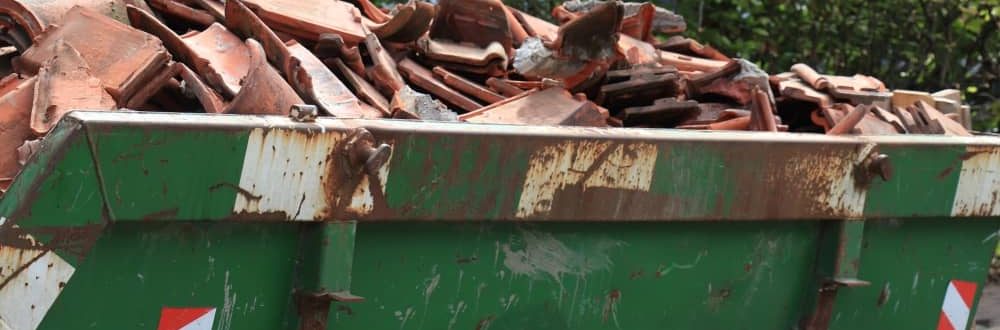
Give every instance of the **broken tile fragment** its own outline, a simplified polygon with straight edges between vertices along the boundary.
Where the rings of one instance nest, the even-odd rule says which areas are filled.
[[[417,42],[421,54],[430,62],[455,70],[493,76],[502,76],[506,74],[508,63],[508,57],[504,48],[499,42],[493,42],[483,48],[466,44],[424,38]]]
[[[477,123],[517,124],[524,125],[552,125],[593,126],[602,127],[606,126],[608,115],[606,111],[584,98],[574,96],[564,89],[555,87],[547,89],[525,93],[502,102],[488,106],[476,111],[465,114],[459,117],[463,121]]]
[[[120,106],[126,104],[135,92],[161,71],[167,69],[167,63],[171,57],[158,38],[105,16],[98,12],[82,7],[74,7],[67,12],[60,25],[45,32],[32,48],[27,50],[14,62],[15,70],[23,74],[35,74],[44,64],[56,54],[56,44],[62,41],[77,51],[90,69],[93,75],[101,81],[109,93]]]
[[[632,126],[647,125],[655,127],[671,127],[675,126],[681,122],[697,117],[701,111],[696,101],[681,101],[674,98],[665,98],[654,101],[652,105],[626,108],[622,110],[622,121],[625,126]]]
[[[39,70],[36,83],[33,105],[31,112],[31,128],[35,134],[44,135],[69,111],[81,109],[92,110],[115,110],[115,102],[112,97],[104,88],[101,79],[97,78],[79,52],[67,43],[58,40],[55,45],[55,49],[51,56]]]
[[[459,92],[453,89],[437,79],[433,73],[409,58],[406,58],[398,63],[398,67],[410,83],[432,94],[438,99],[443,101],[467,112],[476,110],[482,107],[482,105]]]
[[[349,86],[359,99],[380,112],[383,117],[391,116],[390,104],[388,100],[380,93],[376,87],[371,84],[361,76],[348,67],[341,59],[337,58],[332,60],[335,69]]]
[[[19,161],[17,150],[26,140],[32,139],[36,136],[31,127],[34,92],[36,81],[35,76],[27,79],[17,79],[13,88],[0,95],[0,189],[5,189],[7,184],[9,184],[18,173],[22,165]]]
[[[362,24],[362,17],[360,11],[348,2],[342,1],[261,0],[233,0],[243,2],[265,22],[275,30],[289,34],[295,37],[314,42],[324,33],[334,33],[342,36],[348,44],[357,44],[363,42],[367,33],[365,28]]]
[[[500,44],[506,54],[510,55],[513,51],[513,39],[507,21],[508,20],[504,4],[499,0],[438,0],[436,16],[428,33],[429,38],[437,40],[446,40],[458,43],[467,43],[484,48],[495,42]]]
[[[240,87],[240,92],[236,95],[228,106],[225,112],[233,114],[264,114],[287,115],[293,105],[305,103],[294,90],[268,62],[262,45],[253,39],[248,39],[245,44],[250,51],[250,68]]]
[[[459,121],[457,114],[448,109],[445,105],[426,94],[417,92],[413,90],[409,87],[405,85],[394,97],[391,104],[393,114],[393,118],[414,119],[418,119],[428,121]]]
[[[289,70],[291,71],[291,81],[295,89],[304,97],[306,101],[317,106],[319,110],[326,114],[341,118],[381,118],[382,114],[377,111],[371,111],[362,107],[358,99],[337,76],[307,49],[293,40],[286,44],[292,59]]]
[[[609,109],[616,110],[628,107],[640,106],[652,104],[655,100],[677,95],[681,89],[680,79],[675,68],[669,67],[653,68],[649,67],[638,67],[626,70],[609,71],[607,75],[609,83],[601,86],[596,102]]]
[[[404,43],[416,40],[429,30],[430,26],[435,14],[435,6],[427,2],[411,0],[408,3],[396,5],[390,15],[382,13],[385,16],[379,16],[377,21],[364,21],[366,28],[378,36],[379,38],[388,42],[397,42]],[[379,9],[369,10],[364,13],[381,13]],[[362,4],[371,4],[367,1],[363,1]]]
[[[618,31],[624,12],[623,6],[616,2],[607,2],[599,5],[560,27],[557,38],[554,42],[555,50],[560,56],[586,61],[605,61],[615,56],[615,47],[618,37]]]
[[[442,67],[434,67],[433,72],[447,85],[466,94],[488,103],[494,103],[499,102],[505,99],[505,97],[494,92],[483,86],[468,80],[456,74],[449,71]]]

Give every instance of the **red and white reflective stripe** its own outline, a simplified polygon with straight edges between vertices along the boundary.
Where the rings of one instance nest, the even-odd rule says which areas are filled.
[[[970,313],[977,289],[977,283],[957,280],[951,280],[945,294],[937,329],[940,330],[963,330],[967,329],[968,321],[970,317]]]
[[[176,308],[164,307],[161,311],[161,316],[157,330],[211,330],[214,322],[216,308]]]

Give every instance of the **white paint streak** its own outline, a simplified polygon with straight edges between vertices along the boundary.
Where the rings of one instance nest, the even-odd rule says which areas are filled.
[[[500,300],[501,307],[503,307],[505,312],[510,310],[509,309],[513,306],[514,306],[516,302],[518,299],[517,295],[512,293],[507,297],[501,297]]]
[[[1000,216],[1000,148],[969,147],[968,153],[972,156],[962,162],[956,193],[952,209],[952,216]]]
[[[612,249],[623,246],[624,242],[606,239],[590,245],[584,246],[579,250],[571,249],[549,233],[526,230],[521,230],[519,237],[511,237],[511,242],[501,245],[504,255],[504,266],[511,271],[513,275],[523,275],[538,279],[546,275],[556,282],[561,284],[563,275],[584,276],[595,271],[610,270],[613,265],[610,255]]]
[[[229,281],[230,273],[227,269],[225,273],[224,284],[224,298],[222,311],[218,329],[221,330],[229,330],[230,328],[237,297],[236,293],[232,292],[232,286]]]
[[[7,328],[18,330],[33,330],[37,328],[62,290],[62,286],[69,280],[75,271],[74,267],[53,252],[44,252],[38,253],[33,250],[24,250],[27,255],[34,255],[37,259],[29,264],[9,281],[0,291],[0,322]],[[6,276],[11,276],[5,271],[11,267],[8,263],[6,251],[0,259],[0,268],[4,269]],[[4,251],[11,248],[3,246]]]
[[[582,189],[595,188],[599,187],[625,190],[648,191],[650,187],[658,153],[656,145],[644,143],[629,143],[625,144],[593,141],[573,141],[543,148],[532,155],[518,205],[517,216],[522,218],[549,212],[556,194],[567,186],[582,184]],[[607,152],[606,158],[601,156]]]
[[[450,312],[453,315],[449,321],[448,329],[451,330],[456,323],[460,314],[466,310],[468,306],[466,305],[464,301],[459,301],[456,306],[449,306]]]
[[[405,312],[399,311],[394,312],[395,317],[400,321],[400,329],[404,329],[407,322],[414,317],[416,313],[412,307],[407,307]]]
[[[991,240],[997,237],[1000,232],[993,232],[981,241],[982,244],[986,244],[987,243]]]
[[[433,294],[437,287],[440,281],[441,275],[436,273],[433,277],[428,280],[424,290],[424,294],[425,306],[428,306],[430,298]]]
[[[701,251],[691,263],[685,264],[680,264],[673,262],[668,266],[663,265],[659,265],[656,272],[656,276],[658,277],[667,275],[676,269],[679,270],[688,270],[694,268],[700,261],[703,257],[707,255],[707,251]],[[709,288],[711,288],[711,284],[709,284]]]

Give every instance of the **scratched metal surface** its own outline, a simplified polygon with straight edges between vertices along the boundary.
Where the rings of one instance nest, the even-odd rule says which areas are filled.
[[[358,226],[351,292],[365,298],[363,302],[333,304],[328,329],[791,329],[808,313],[816,278],[817,222],[766,222],[600,223],[363,223]],[[68,283],[38,329],[70,329],[88,325],[98,328],[148,328],[157,322],[161,306],[217,308],[215,329],[295,329],[297,318],[293,296],[299,249],[314,249],[299,241],[306,224],[150,222],[117,224],[109,228]],[[862,255],[861,277],[873,283],[871,287],[844,289],[836,306],[831,329],[929,328],[936,324],[948,281],[957,278],[981,283],[996,237],[957,238],[996,231],[996,222],[964,220],[944,228],[932,220],[888,221],[871,221]]]
[[[69,141],[47,143],[46,157],[55,157],[51,163],[33,163],[10,189],[16,193],[0,202],[0,214],[20,223],[26,217],[41,218],[72,210],[79,216],[80,198],[89,198],[88,222],[151,220],[223,220],[256,219],[312,221],[339,219],[376,220],[670,221],[685,220],[807,220],[911,217],[1000,216],[1000,139],[989,137],[833,137],[799,134],[759,134],[680,132],[665,130],[571,128],[350,120],[321,120],[316,123],[295,123],[281,117],[76,113],[61,126]],[[371,132],[376,142],[390,145],[392,158],[370,175],[345,162],[347,143],[361,128]],[[871,154],[888,154],[895,175],[887,180],[875,178],[865,183],[857,179],[860,164]],[[918,203],[924,207],[904,212],[892,206],[903,203]]]
[[[283,231],[324,221],[359,220],[353,293],[368,298],[362,305],[338,307],[330,322],[364,328],[370,323],[387,328],[446,328],[451,324],[515,328],[525,320],[543,320],[554,328],[653,327],[680,323],[675,307],[709,324],[735,327],[749,319],[781,327],[799,321],[800,311],[768,318],[727,309],[737,301],[758,301],[764,294],[747,295],[754,290],[772,292],[772,304],[797,305],[813,298],[817,225],[826,220],[867,220],[859,277],[877,284],[843,294],[836,306],[832,326],[848,328],[869,322],[903,325],[895,312],[923,313],[938,302],[940,281],[950,278],[982,283],[1000,210],[1000,140],[989,137],[830,137],[814,135],[683,132],[668,130],[573,128],[322,119],[315,123],[296,123],[282,117],[115,113],[72,113],[48,136],[39,155],[28,164],[0,203],[0,308],[0,320],[13,329],[32,328],[76,315],[68,310],[102,292],[147,307],[162,303],[131,296],[146,289],[117,289],[93,275],[114,271],[123,274],[152,265],[124,262],[146,252],[150,260],[179,266],[147,270],[162,273],[186,267],[205,272],[194,260],[260,253],[260,249],[290,249],[296,239]],[[697,257],[706,250],[716,263],[679,282],[649,282],[641,286],[619,281],[641,271],[644,275]],[[757,243],[769,240],[792,254],[770,273],[798,289],[747,280],[767,268],[745,268]],[[352,162],[348,142],[363,128],[392,149],[388,161],[367,172]],[[287,287],[281,254],[271,259],[234,261],[233,272],[261,278],[262,283]],[[905,302],[888,300],[871,310],[860,307],[892,290],[915,275],[936,281]],[[859,180],[859,164],[871,153],[887,154],[894,170],[891,178]],[[160,226],[165,221],[191,230],[227,253],[208,250],[189,261],[168,257],[196,243],[186,231]],[[475,303],[486,315],[465,314],[474,303],[468,280],[472,276],[493,286],[487,292],[499,304]],[[217,281],[197,285],[162,275],[161,290],[219,289]],[[443,295],[423,296],[435,274],[442,275],[437,285],[461,299],[446,301]],[[553,256],[577,262],[538,269],[531,256]],[[593,301],[566,304],[567,283],[586,287],[580,293]],[[252,243],[262,227],[275,228],[280,241]],[[271,307],[293,308],[289,292],[266,299]],[[680,294],[676,300],[662,301],[641,290]],[[540,305],[508,313],[513,299]],[[94,315],[103,315],[113,304],[91,303]],[[705,307],[712,294],[725,295],[715,310]],[[94,257],[112,245],[123,257]],[[133,236],[108,235],[126,223]],[[374,301],[392,302],[391,317],[377,305]],[[135,322],[155,323],[146,309]],[[217,301],[195,297],[189,303],[218,305]],[[213,222],[242,229],[216,232]],[[732,283],[730,291],[712,293],[720,283]],[[287,315],[268,314],[267,320],[287,320]],[[458,262],[474,253],[478,262]]]

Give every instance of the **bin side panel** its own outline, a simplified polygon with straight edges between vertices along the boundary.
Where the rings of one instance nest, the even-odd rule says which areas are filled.
[[[248,134],[244,131],[216,130],[198,130],[174,132],[138,127],[122,127],[95,134],[96,158],[101,167],[109,198],[108,202],[117,220],[127,221],[170,220],[193,220],[209,218],[222,218],[230,216],[239,189],[240,169],[246,149]]]
[[[696,327],[700,329],[739,329],[751,324],[760,329],[792,329],[802,314],[803,292],[811,291],[817,222],[779,222],[745,223],[720,222],[716,223],[632,223],[628,225],[601,223],[522,224],[504,223],[359,223],[358,229],[352,293],[365,297],[365,302],[338,305],[332,308],[330,329],[677,329]]]
[[[940,219],[871,221],[866,223],[859,273],[859,278],[872,282],[869,287],[846,288],[839,290],[831,322],[831,329],[934,329],[939,321],[949,284],[953,281],[970,282],[975,284],[975,302],[985,282],[992,254],[997,242],[997,230],[1000,218],[976,220],[955,219],[945,222]],[[970,318],[975,314],[975,305],[964,306]]]
[[[88,146],[94,155],[90,162],[60,158],[29,165],[24,178],[36,177],[38,182],[19,179],[0,205],[0,216],[19,217],[24,205],[40,209],[52,203],[27,203],[29,199],[69,199],[106,195],[106,213],[83,219],[58,207],[37,210],[50,215],[42,221],[82,225],[105,217],[114,221],[159,220],[348,220],[453,221],[472,220],[578,221],[781,220],[869,219],[964,216],[979,217],[1000,215],[1000,147],[985,140],[914,137],[892,139],[885,137],[839,138],[799,135],[789,138],[768,134],[698,133],[663,130],[613,130],[337,120],[305,124],[278,117],[213,117],[210,126],[205,118],[188,115],[122,114],[72,114],[70,121],[86,127],[62,148],[84,155]],[[391,145],[389,160],[373,174],[364,174],[346,147],[363,127],[379,142]],[[870,183],[858,182],[859,165],[873,153],[886,153],[895,173],[885,182],[869,172]],[[99,181],[93,188],[53,183],[40,190],[44,182],[64,179],[74,169]],[[66,172],[46,172],[56,162],[69,162]],[[84,205],[101,211],[99,202]],[[43,149],[41,160],[53,152]],[[55,134],[72,128],[58,128]]]
[[[869,189],[865,209],[865,215],[871,217],[891,217],[916,216],[929,214],[940,215],[951,215],[960,172],[963,166],[962,159],[966,153],[965,146],[928,146],[900,145],[883,147],[881,151],[892,159],[893,171],[891,179],[886,181],[876,178]]]
[[[62,294],[49,311],[39,329],[156,329],[166,308],[214,309],[214,329],[287,329],[287,322],[294,322],[294,311],[291,306],[294,262],[297,252],[299,227],[291,225],[239,223],[183,223],[146,222],[142,223],[121,223],[110,226],[85,261],[67,284]]]

